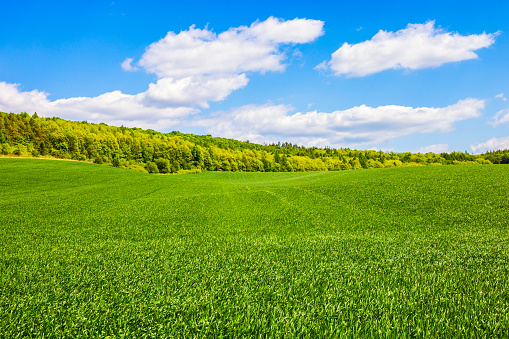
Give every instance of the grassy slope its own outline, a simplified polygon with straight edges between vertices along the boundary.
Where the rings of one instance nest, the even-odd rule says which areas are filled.
[[[0,159],[0,334],[8,337],[49,334],[71,336],[89,335],[184,336],[296,335],[303,336],[371,335],[424,336],[485,335],[504,336],[509,332],[509,166],[455,166],[316,173],[203,173],[198,175],[156,176],[92,164],[26,159]]]

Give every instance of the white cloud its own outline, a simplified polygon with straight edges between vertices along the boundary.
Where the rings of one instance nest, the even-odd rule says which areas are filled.
[[[161,77],[171,77],[175,78],[211,74],[238,74],[250,71],[258,72],[275,71],[281,71],[285,69],[284,61],[286,57],[280,50],[281,44],[296,44],[309,43],[323,34],[323,22],[318,20],[300,19],[285,21],[271,17],[262,22],[256,21],[249,26],[242,26],[230,29],[224,32],[217,34],[207,29],[198,29],[192,26],[187,30],[179,33],[169,32],[166,37],[150,45],[138,63],[149,72],[154,73]]]
[[[327,61],[324,61],[322,62],[316,66],[315,67],[314,69],[320,71],[327,71],[329,68]]]
[[[504,109],[506,110],[501,110],[497,112],[497,113],[488,124],[493,125],[491,126],[496,127],[502,124],[508,123],[509,125],[509,109]]]
[[[488,141],[480,143],[474,145],[470,145],[470,147],[474,153],[484,153],[490,151],[502,150],[509,149],[509,135],[508,137],[494,138],[488,140]]]
[[[0,110],[15,112],[25,111],[30,112],[37,112],[44,116],[57,116],[74,120],[86,120],[104,122],[121,119],[126,120],[145,120],[149,123],[159,119],[180,118],[197,112],[196,106],[204,108],[208,107],[208,101],[221,101],[234,90],[244,87],[248,81],[245,75],[241,75],[198,77],[191,77],[180,79],[165,78],[161,79],[155,84],[150,84],[147,91],[134,95],[125,94],[119,91],[108,92],[96,97],[76,97],[49,101],[47,93],[36,90],[25,92],[19,90],[19,85],[0,82]]]
[[[198,29],[192,26],[186,31],[168,33],[165,38],[151,44],[137,63],[147,71],[156,74],[159,78],[156,84],[150,84],[147,91],[139,94],[142,102],[151,106],[161,107],[179,105],[194,107],[209,108],[208,101],[223,101],[232,91],[245,87],[249,80],[244,72],[253,71],[257,72],[280,71],[285,69],[283,62],[287,56],[279,50],[282,44],[294,44],[311,42],[323,34],[323,22],[318,20],[298,19],[287,21],[271,17],[262,22],[257,21],[248,26],[235,27],[219,34],[207,29]],[[132,69],[132,58],[124,60],[126,68]],[[293,56],[299,55],[299,51],[295,50]]]
[[[447,144],[435,144],[427,146],[411,151],[413,152],[416,153],[421,153],[425,154],[426,153],[431,152],[436,154],[445,152],[449,152],[449,145]]]
[[[336,76],[345,75],[352,77],[362,77],[389,69],[395,69],[402,68],[414,70],[430,67],[437,67],[445,63],[479,58],[474,51],[492,45],[498,33],[486,34],[486,33],[463,36],[457,33],[449,33],[439,28],[434,27],[435,22],[431,21],[424,24],[410,24],[404,29],[394,32],[380,31],[370,40],[351,45],[345,42],[338,50],[333,53],[330,61],[319,65],[317,69],[322,69],[326,66],[333,70]]]
[[[65,119],[76,120],[83,120],[135,127],[164,129],[176,125],[185,117],[196,112],[195,108],[182,106],[166,107],[149,106],[144,103],[144,93],[136,95],[123,94],[119,91],[108,92],[96,97],[76,97],[51,101],[47,98],[48,94],[35,90],[28,92],[19,91],[19,85],[0,82],[0,111],[13,112],[36,112],[42,116],[57,116]]]
[[[220,101],[226,98],[232,91],[245,87],[249,81],[244,73],[240,75],[199,76],[176,79],[170,78],[163,78],[158,80],[156,84],[150,84],[147,91],[137,95],[141,100],[141,102],[149,106],[163,107],[180,106],[184,106],[189,107],[198,106],[202,108],[209,108],[208,101]]]
[[[249,105],[238,108],[228,113],[220,113],[213,118],[200,120],[197,125],[208,127],[208,133],[225,137],[262,143],[285,141],[307,146],[357,147],[361,145],[378,144],[402,136],[417,133],[448,132],[453,130],[455,122],[480,116],[480,110],[484,109],[485,101],[476,99],[466,99],[457,102],[456,104],[441,108],[432,108],[424,107],[416,108],[392,105],[373,108],[364,105],[341,111],[335,111],[331,113],[310,112],[290,114],[292,107],[285,105],[276,105],[268,104],[260,106]]]
[[[292,57],[295,59],[299,59],[303,57],[303,53],[297,49],[292,53]]]
[[[498,94],[494,97],[497,98],[504,100],[502,101],[507,101],[507,98],[505,98],[504,93],[499,93],[501,94]]]
[[[121,68],[125,71],[135,71],[138,69],[132,65],[133,59],[134,58],[126,58],[121,64]]]

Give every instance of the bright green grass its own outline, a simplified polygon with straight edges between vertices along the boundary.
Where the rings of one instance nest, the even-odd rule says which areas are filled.
[[[508,337],[509,329],[509,166],[443,166],[318,173],[205,173],[194,175],[149,175],[115,168],[75,162],[0,158],[0,337],[222,337],[454,337]]]

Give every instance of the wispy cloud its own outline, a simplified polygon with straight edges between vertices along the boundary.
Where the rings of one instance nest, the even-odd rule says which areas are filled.
[[[496,98],[504,100],[502,101],[507,101],[507,99],[504,95],[504,93],[499,93],[501,94],[498,94],[494,97]]]
[[[336,76],[361,77],[390,69],[403,68],[413,70],[431,67],[437,67],[445,63],[479,58],[474,51],[479,49],[488,47],[493,44],[498,33],[486,34],[486,33],[463,36],[457,33],[450,33],[434,26],[435,22],[431,21],[424,24],[410,24],[404,29],[394,32],[389,32],[381,30],[370,40],[351,45],[345,42],[339,49],[332,54],[331,59],[317,66],[319,70],[330,68]]]
[[[132,65],[133,59],[134,58],[126,58],[121,64],[121,68],[125,71],[135,71],[138,69]]]
[[[491,121],[487,123],[491,125],[494,127],[496,127],[502,124],[506,124],[505,123],[509,124],[509,109],[505,109],[497,112],[497,113],[491,120]]]
[[[259,106],[249,105],[235,109],[230,112],[223,112],[210,119],[203,119],[195,123],[206,128],[209,133],[225,137],[264,143],[286,141],[307,146],[357,147],[357,146],[378,144],[401,136],[418,133],[449,132],[453,130],[455,122],[478,117],[485,104],[484,100],[472,99],[466,99],[449,106],[440,108],[434,108],[422,107],[416,108],[392,105],[388,106],[370,107],[364,105],[345,110],[328,113],[312,112],[291,114],[293,107],[286,105],[276,105],[268,104]]]

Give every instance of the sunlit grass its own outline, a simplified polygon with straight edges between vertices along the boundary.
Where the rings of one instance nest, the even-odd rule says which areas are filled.
[[[92,164],[22,159],[0,159],[0,337],[77,337],[82,336],[173,337],[236,337],[243,336],[362,337],[385,336],[402,337],[505,337],[509,332],[509,166],[454,166],[310,173],[205,173],[193,175],[157,176]]]

